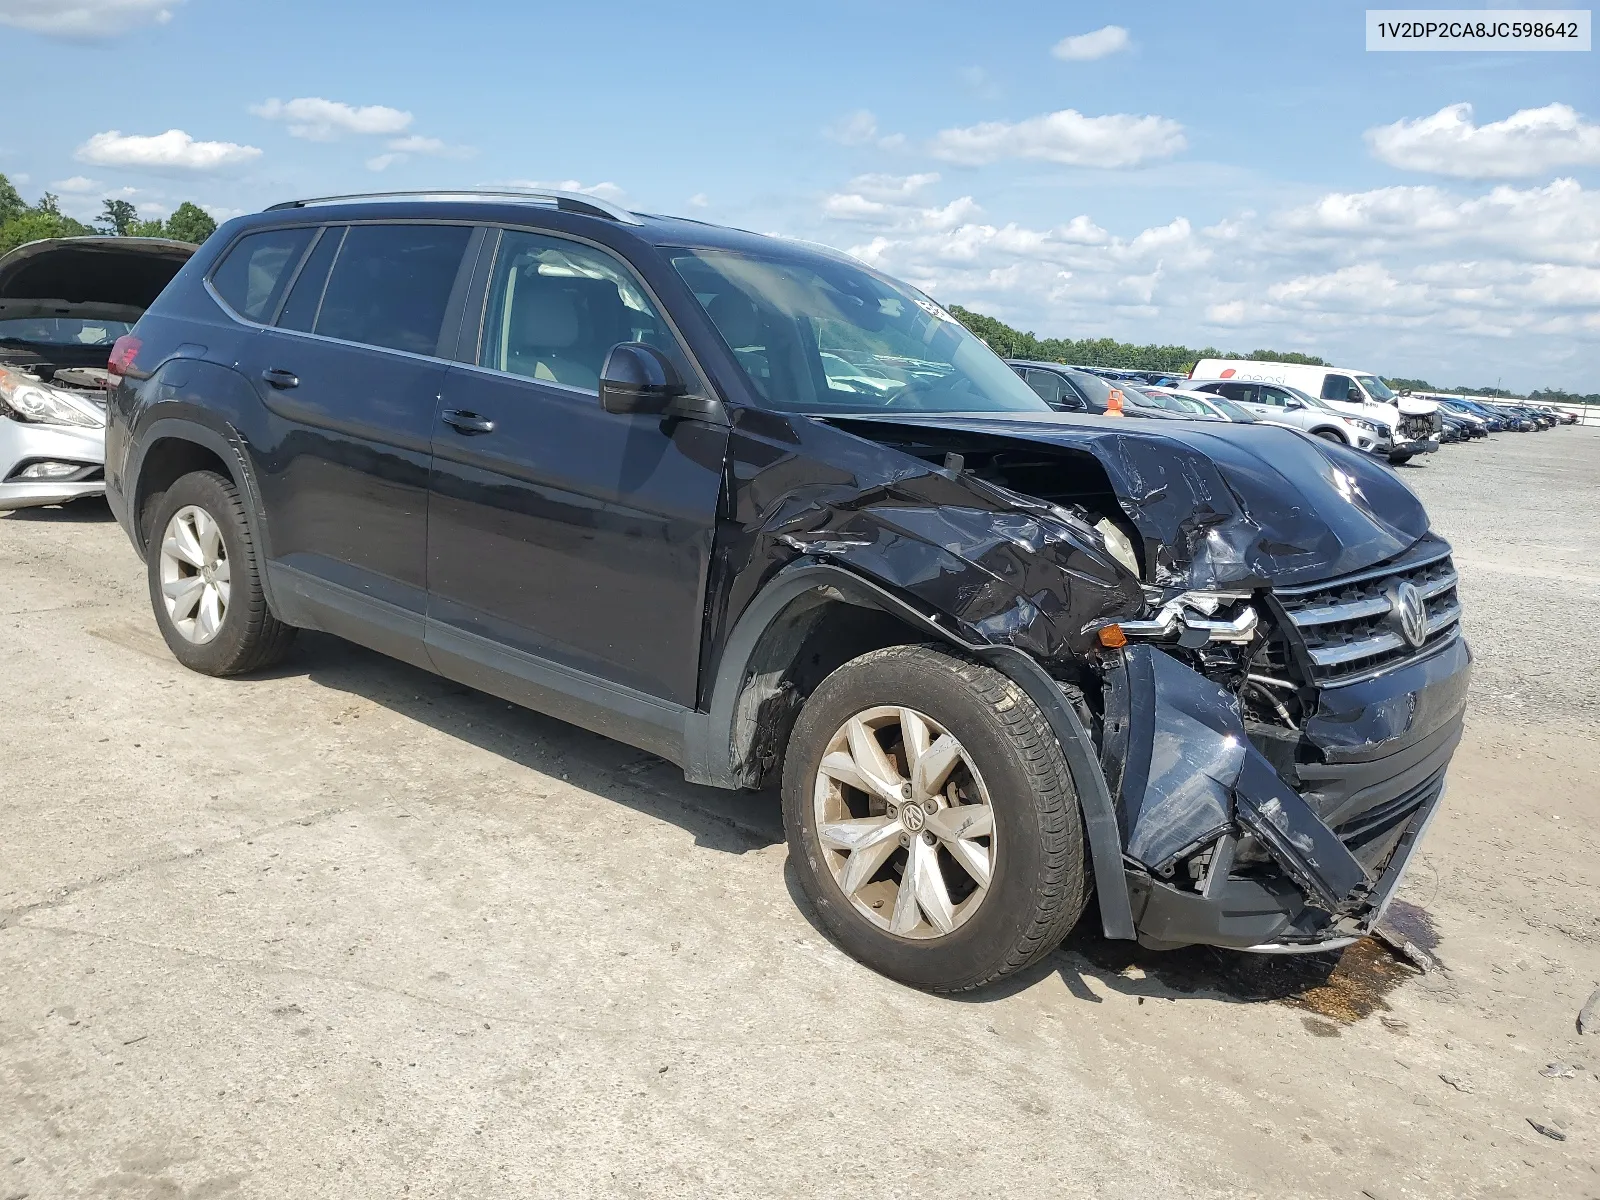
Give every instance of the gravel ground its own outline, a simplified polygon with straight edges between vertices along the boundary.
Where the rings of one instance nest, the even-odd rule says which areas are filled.
[[[1421,975],[1369,941],[1334,959],[1259,959],[1200,950],[1153,954],[1084,931],[1014,984],[967,1001],[938,1000],[891,984],[847,960],[814,929],[794,897],[773,800],[692,789],[663,763],[323,636],[304,636],[287,666],[252,680],[213,681],[179,669],[153,630],[140,566],[102,508],[0,517],[0,664],[7,714],[0,765],[0,1197],[934,1195],[1600,1197],[1600,1037],[1576,1034],[1574,1016],[1600,978],[1595,742],[1598,430],[1561,429],[1451,448],[1405,473],[1457,547],[1477,664],[1475,712],[1441,813],[1397,911],[1397,923],[1437,964]]]

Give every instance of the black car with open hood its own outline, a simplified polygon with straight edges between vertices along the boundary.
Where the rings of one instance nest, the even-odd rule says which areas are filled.
[[[148,567],[154,617],[173,654],[194,669],[224,676],[275,662],[298,628],[323,629],[671,759],[696,783],[749,790],[779,785],[795,878],[831,936],[873,968],[922,988],[958,992],[1000,979],[1048,953],[1088,910],[1110,937],[1283,953],[1341,947],[1373,928],[1437,808],[1462,723],[1470,665],[1449,549],[1397,476],[1347,447],[1268,424],[1119,419],[1056,412],[933,299],[852,259],[814,246],[629,211],[590,196],[436,192],[295,202],[228,223],[140,319],[110,403],[107,496]]]

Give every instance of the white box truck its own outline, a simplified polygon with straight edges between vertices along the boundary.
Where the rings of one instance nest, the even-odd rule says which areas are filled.
[[[1437,435],[1442,426],[1436,402],[1395,394],[1374,373],[1354,369],[1241,359],[1202,359],[1190,373],[1191,381],[1229,380],[1268,382],[1290,386],[1320,398],[1338,411],[1391,426],[1392,434],[1388,456],[1390,463],[1404,463],[1417,454],[1435,452],[1438,448]]]

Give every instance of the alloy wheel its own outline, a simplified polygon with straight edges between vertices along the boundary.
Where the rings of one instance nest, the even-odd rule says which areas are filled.
[[[882,930],[913,940],[946,936],[970,919],[986,897],[996,868],[996,827],[989,795],[969,754],[952,734],[925,714],[900,706],[879,706],[859,712],[843,723],[828,742],[814,781],[815,828],[831,875],[853,907]]]
[[[179,635],[197,645],[208,643],[218,634],[225,617],[230,595],[230,568],[219,524],[204,509],[190,504],[178,510],[168,523],[160,544],[160,582],[167,613]]]

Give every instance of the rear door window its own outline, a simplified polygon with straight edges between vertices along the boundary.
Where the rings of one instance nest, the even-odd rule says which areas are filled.
[[[334,262],[313,328],[318,335],[432,357],[438,353],[442,326],[472,229],[464,226],[386,224],[350,227]]]
[[[281,328],[310,332],[314,327],[330,271],[345,232],[345,228],[336,226],[324,229],[292,284],[277,324]]]
[[[306,248],[317,231],[315,226],[299,227],[264,231],[244,236],[230,249],[211,275],[211,285],[229,308],[244,318],[261,323],[270,323],[276,315],[278,304]]]
[[[1225,383],[1217,385],[1216,390],[1221,396],[1239,403],[1251,403],[1256,402],[1255,394],[1256,390],[1255,385],[1243,383]],[[1273,403],[1273,401],[1262,399],[1262,403]]]

